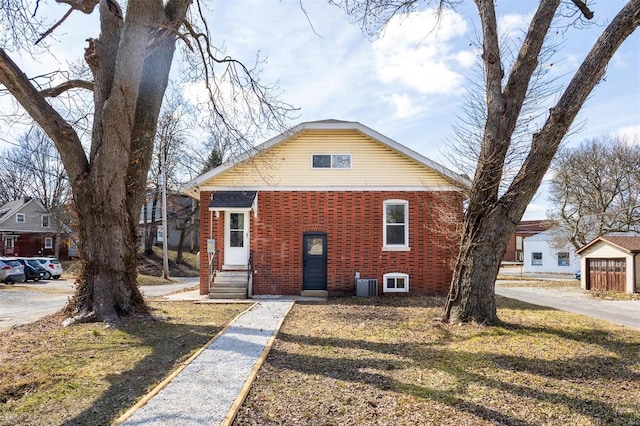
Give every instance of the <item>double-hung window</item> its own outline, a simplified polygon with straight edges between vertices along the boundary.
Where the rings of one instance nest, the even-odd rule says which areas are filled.
[[[543,261],[542,252],[532,252],[531,265],[535,266],[539,266],[543,265]]]
[[[386,200],[383,205],[383,249],[388,250],[409,250],[408,211],[408,202],[404,200]]]
[[[570,257],[569,252],[558,252],[558,266],[570,266]]]
[[[49,215],[42,215],[42,227],[45,228],[49,228]]]
[[[44,248],[47,249],[52,249],[53,247],[53,238],[51,237],[45,237],[44,244]]]
[[[25,223],[26,220],[25,215],[24,213],[17,213],[16,216],[16,223]]]

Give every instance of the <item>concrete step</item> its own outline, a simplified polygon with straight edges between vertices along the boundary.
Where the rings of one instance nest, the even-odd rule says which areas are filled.
[[[244,283],[246,284],[248,280],[248,276],[246,271],[239,271],[241,272],[235,271],[234,272],[228,271],[220,271],[216,273],[215,282],[231,282]]]
[[[223,265],[221,270],[224,271],[247,271],[248,269],[248,265],[232,265],[227,264]]]
[[[214,292],[212,288],[212,292],[209,293],[209,298],[214,299],[247,299],[247,296],[245,292]]]
[[[248,286],[246,280],[243,282],[237,282],[221,281],[217,281],[212,284],[211,288],[230,289],[235,289],[240,290],[244,289],[246,290]]]

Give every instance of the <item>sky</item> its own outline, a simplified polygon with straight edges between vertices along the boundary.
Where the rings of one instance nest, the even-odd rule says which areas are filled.
[[[435,161],[447,165],[443,152],[454,148],[451,138],[456,115],[461,113],[462,100],[479,53],[474,44],[479,26],[473,1],[466,0],[453,11],[448,11],[437,26],[433,12],[423,6],[410,18],[393,20],[378,38],[371,39],[363,35],[358,25],[350,22],[344,11],[324,0],[214,0],[207,3],[207,14],[214,44],[225,47],[228,55],[250,64],[254,62],[257,55],[264,60],[260,77],[265,83],[277,82],[281,90],[280,99],[299,109],[297,118],[291,121],[292,126],[302,122],[326,119],[357,121]],[[598,84],[577,119],[583,126],[565,142],[571,147],[588,139],[605,135],[640,135],[640,31],[636,31],[621,47],[608,66],[605,78]],[[562,41],[561,48],[552,61],[551,74],[567,82],[603,29],[625,2],[620,0],[599,0],[592,7],[596,15],[595,24],[588,28],[558,29],[556,39]],[[65,66],[66,61],[81,57],[88,37],[97,36],[96,24],[78,12],[56,30],[55,60],[27,67],[34,72],[40,72],[43,66]],[[501,30],[517,38],[526,27],[538,3],[534,0],[497,0],[497,13]],[[523,219],[544,219],[548,208],[544,185],[527,210]],[[52,5],[52,13],[62,16],[66,9]]]

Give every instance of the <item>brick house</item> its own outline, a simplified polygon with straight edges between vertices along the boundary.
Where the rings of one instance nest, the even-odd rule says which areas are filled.
[[[469,187],[469,180],[359,123],[332,120],[303,123],[269,140],[242,156],[205,173],[186,186],[183,192],[200,200],[201,251],[200,292],[215,297],[243,297],[247,295],[347,295],[356,293],[356,278],[366,279],[373,293],[445,294],[449,288],[458,241],[455,230],[463,215],[464,190]]]
[[[529,220],[527,221],[521,221],[518,223],[514,232],[510,237],[505,254],[503,258],[503,262],[510,262],[521,263],[525,261],[524,252],[524,239],[536,235],[549,229],[552,224],[547,220]]]
[[[15,200],[0,206],[0,256],[21,256],[25,257],[36,256],[54,256],[56,243],[59,243],[59,258],[64,259],[77,256],[77,247],[70,237],[70,229],[61,223],[61,229],[57,229],[55,221],[38,200],[30,197],[26,197],[22,199]]]

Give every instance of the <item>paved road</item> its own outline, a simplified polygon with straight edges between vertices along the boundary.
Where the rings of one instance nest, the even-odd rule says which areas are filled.
[[[35,283],[31,282],[20,284],[0,286],[0,329],[8,328],[17,325],[32,322],[42,317],[56,312],[62,309],[74,292],[74,281],[60,279],[56,280],[42,281]],[[198,285],[198,277],[190,278],[173,278],[176,282],[168,284],[140,287],[142,294],[147,298],[158,297]]]
[[[499,282],[496,285],[496,294],[502,296],[519,300],[536,305],[545,306],[609,321],[618,324],[640,329],[640,301],[610,301],[593,298],[586,294],[579,288],[544,288],[522,287],[509,287]]]

